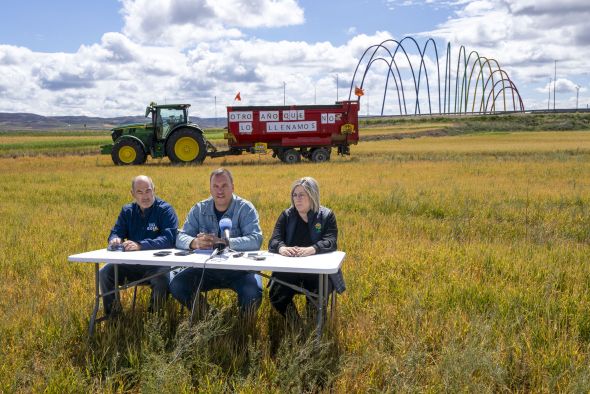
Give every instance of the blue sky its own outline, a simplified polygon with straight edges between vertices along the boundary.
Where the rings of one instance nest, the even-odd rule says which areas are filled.
[[[119,12],[121,5],[117,0],[83,1],[67,0],[55,1],[33,0],[29,1],[14,1],[8,6],[3,7],[0,28],[0,43],[26,47],[34,51],[45,52],[75,52],[83,44],[89,45],[100,41],[103,34],[109,31],[120,31],[123,26],[123,19]]]
[[[447,0],[341,0],[314,1],[278,0],[104,0],[93,2],[66,0],[45,1],[33,0],[12,3],[4,8],[0,28],[0,112],[32,112],[49,115],[73,114],[111,116],[139,113],[148,101],[181,101],[193,103],[193,115],[210,116],[222,114],[224,105],[232,105],[236,91],[240,91],[244,104],[282,104],[283,85],[290,104],[328,103],[347,95],[355,65],[366,48],[389,38],[400,39],[411,33],[422,46],[429,37],[436,38],[441,53],[449,41],[454,51],[451,62],[456,63],[460,45],[500,62],[520,91],[527,109],[547,108],[548,91],[556,86],[556,107],[575,107],[577,92],[580,107],[590,102],[588,68],[590,28],[586,27],[590,14],[590,6],[586,0],[564,0],[558,3],[547,0]],[[364,82],[363,112],[376,115],[382,104],[385,72],[374,66]],[[395,113],[399,108],[390,93],[384,112]],[[548,84],[553,77],[554,60],[558,60],[557,83]],[[423,91],[418,98],[426,109],[425,95]],[[428,54],[428,67],[433,67],[433,54]],[[420,62],[412,58],[415,67]]]
[[[99,41],[104,33],[121,31],[124,25],[120,2],[115,0],[104,0],[93,2],[69,0],[61,0],[51,1],[35,0],[23,2],[15,2],[3,10],[3,22],[0,26],[0,43],[26,47],[32,50],[42,52],[75,52],[81,44],[90,45]],[[245,29],[245,33],[251,36],[271,40],[279,40],[329,41],[336,45],[343,45],[350,37],[349,28],[354,27],[357,33],[373,34],[377,30],[390,31],[398,35],[409,34],[430,29],[437,24],[444,22],[450,12],[450,7],[431,7],[420,4],[395,8],[384,0],[336,1],[330,0],[322,1],[307,0],[298,2],[305,11],[305,24],[280,28],[261,28]]]

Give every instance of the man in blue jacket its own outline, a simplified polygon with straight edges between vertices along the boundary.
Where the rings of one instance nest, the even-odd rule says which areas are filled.
[[[183,227],[178,234],[175,246],[179,249],[202,249],[209,250],[214,248],[216,244],[222,243],[219,222],[222,218],[231,218],[232,226],[230,231],[229,248],[238,251],[259,250],[262,242],[262,233],[259,223],[259,216],[252,203],[234,194],[233,177],[229,170],[221,168],[212,172],[210,176],[210,197],[194,205],[189,212]],[[260,277],[247,271],[211,269],[188,268],[175,275],[170,283],[170,292],[178,300],[190,309],[193,298],[200,282],[202,292],[214,289],[231,289],[238,294],[238,302],[242,311],[254,311],[260,304],[262,297],[262,289]]]
[[[171,205],[155,196],[155,187],[151,178],[141,175],[134,178],[131,185],[131,193],[135,201],[123,207],[114,226],[111,231],[108,239],[109,247],[121,247],[127,252],[140,250],[161,249],[174,247],[178,224],[178,220],[175,211]],[[119,284],[129,281],[135,281],[167,270],[168,267],[120,264],[118,268],[118,278]],[[164,274],[151,278],[148,282],[152,289],[150,310],[155,310],[162,306],[168,294],[168,275]],[[115,289],[114,264],[107,264],[99,272],[101,292],[105,293]],[[107,316],[111,314],[115,298],[114,293],[103,297],[105,312]]]

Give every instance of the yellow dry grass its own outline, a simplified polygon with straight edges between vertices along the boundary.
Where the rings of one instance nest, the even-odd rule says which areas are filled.
[[[340,299],[335,334],[340,348],[329,369],[329,385],[306,386],[311,390],[343,392],[391,391],[472,392],[521,391],[587,391],[590,387],[590,264],[590,134],[586,132],[476,134],[468,136],[368,142],[352,147],[351,157],[333,157],[331,163],[285,165],[267,156],[248,155],[207,161],[201,166],[170,166],[168,160],[150,160],[142,167],[113,167],[109,156],[29,157],[0,160],[0,215],[3,231],[0,244],[0,391],[40,391],[49,387],[58,392],[70,386],[80,391],[138,391],[154,363],[139,363],[131,349],[120,349],[116,361],[103,359],[114,351],[87,344],[85,335],[94,287],[92,265],[67,263],[67,255],[102,247],[122,204],[129,202],[129,181],[141,172],[154,178],[157,194],[175,206],[181,222],[193,203],[208,196],[208,172],[225,165],[234,173],[236,193],[252,201],[259,211],[266,244],[278,214],[288,205],[290,183],[305,175],[316,177],[321,187],[322,203],[335,210],[339,227],[339,248],[347,252],[344,268],[348,289]],[[261,358],[220,362],[208,360],[207,376],[193,376],[197,369],[194,359],[179,361],[166,358],[166,350],[158,350],[164,361],[157,368],[175,371],[185,390],[290,391],[281,382],[299,368],[266,353],[269,339],[265,324],[269,310],[267,299],[259,314]],[[234,365],[225,372],[221,365]]]

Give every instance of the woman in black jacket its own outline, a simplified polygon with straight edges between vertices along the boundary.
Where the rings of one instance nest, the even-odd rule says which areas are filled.
[[[312,177],[304,177],[294,182],[291,189],[291,207],[282,212],[278,219],[269,243],[268,251],[291,257],[301,257],[330,252],[337,250],[337,236],[338,232],[335,214],[329,209],[320,205],[319,190],[317,182]],[[270,302],[277,311],[284,316],[288,313],[298,317],[297,312],[293,303],[293,296],[301,293],[272,280],[270,291]],[[314,274],[286,273],[273,273],[271,277],[287,282],[314,292],[318,291],[318,276]],[[330,276],[328,293],[334,289],[340,294],[346,289],[341,271]]]

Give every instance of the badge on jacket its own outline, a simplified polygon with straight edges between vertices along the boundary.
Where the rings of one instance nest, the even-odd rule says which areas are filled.
[[[321,223],[317,222],[319,223],[316,223],[314,227],[316,232],[316,233],[320,233],[322,228]]]

